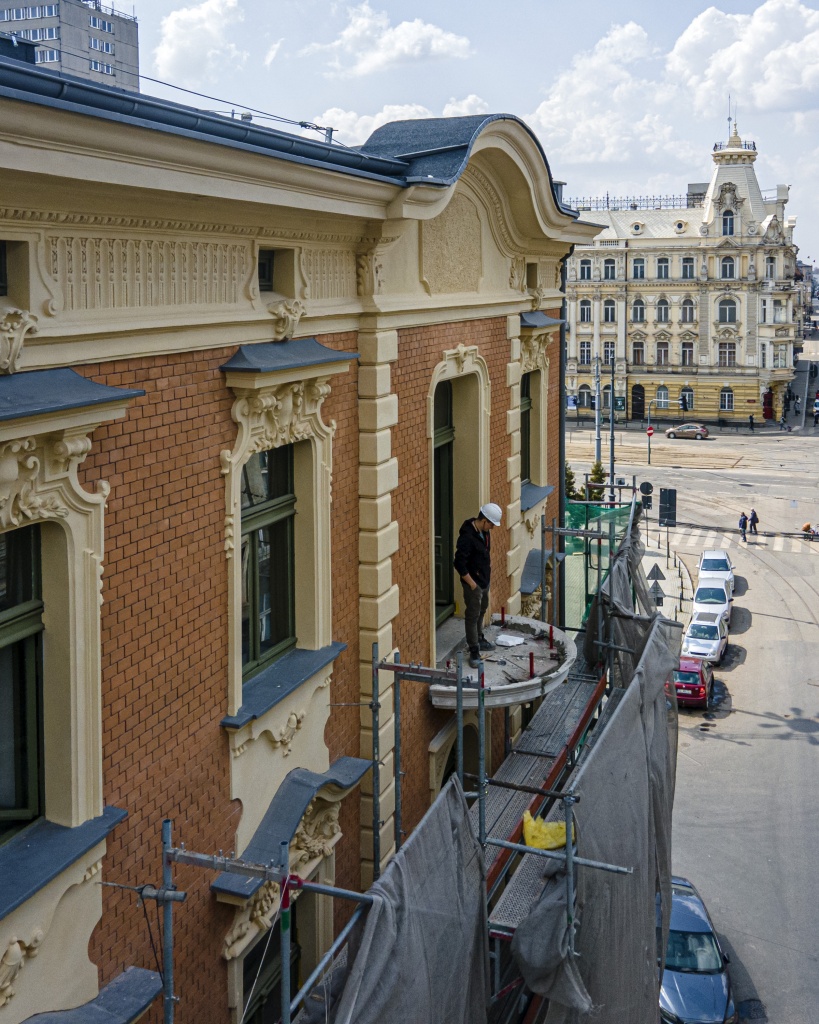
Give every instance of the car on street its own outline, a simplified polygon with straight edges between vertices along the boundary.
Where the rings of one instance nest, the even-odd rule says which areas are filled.
[[[727,646],[728,638],[728,626],[724,619],[719,612],[700,612],[692,618],[683,638],[681,654],[700,658],[713,664],[720,664]]]
[[[670,439],[681,438],[691,438],[701,440],[709,436],[709,431],[705,425],[694,423],[688,423],[668,428],[665,432],[666,437]]]
[[[713,685],[713,669],[711,664],[700,658],[681,656],[679,666],[672,674],[672,680],[676,693],[678,705],[687,706],[707,708],[711,700]]]
[[[660,1019],[663,1024],[738,1024],[739,1018],[727,969],[729,958],[722,949],[703,901],[694,886],[684,878],[673,876],[669,935],[664,958],[660,995]]]
[[[700,557],[697,569],[699,576],[721,577],[728,582],[732,594],[735,587],[735,582],[733,572],[734,567],[725,551],[717,549],[703,551]]]
[[[704,611],[719,611],[730,627],[733,599],[729,582],[721,577],[700,575],[693,598],[692,616]]]

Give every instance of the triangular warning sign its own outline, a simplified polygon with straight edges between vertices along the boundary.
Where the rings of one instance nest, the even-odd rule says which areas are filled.
[[[647,580],[665,580],[666,578],[662,572],[658,564],[656,561],[647,576]]]

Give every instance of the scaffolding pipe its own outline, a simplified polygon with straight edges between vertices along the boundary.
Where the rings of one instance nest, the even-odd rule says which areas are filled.
[[[365,905],[356,908],[350,919],[339,934],[294,998],[290,1005],[291,1018],[312,989],[327,966],[344,943],[352,930],[361,918],[365,911]]]
[[[485,821],[486,809],[485,805],[486,797],[485,732],[485,686],[484,663],[481,659],[478,669],[479,680],[478,699],[479,764],[478,798],[479,804],[479,842],[483,851],[486,847],[486,828]]]
[[[552,608],[551,623],[559,625],[558,605],[559,597],[559,589],[557,585],[557,570],[558,566],[557,553],[557,537],[556,532],[557,520],[553,516],[551,529],[552,535],[551,541],[552,561],[552,585],[551,589],[552,603]]]
[[[463,651],[457,653],[457,695],[456,699],[457,713],[457,735],[456,739],[457,749],[457,772],[461,788],[464,789],[464,768],[463,745],[464,724],[463,705]]]
[[[281,886],[280,915],[281,1007],[282,1015],[281,1024],[291,1024],[291,947],[290,882],[289,875],[286,875]],[[289,843],[286,839],[280,842],[280,861],[282,868],[285,872],[289,871]]]
[[[550,851],[497,839],[487,838],[486,844],[525,854],[532,854],[556,860],[565,861],[567,854],[554,851]],[[634,869],[574,856],[572,861],[575,864],[619,874],[630,875],[634,873]]]
[[[546,516],[542,513],[541,518],[540,543],[540,569],[541,591],[540,614],[541,621],[545,624],[547,620],[546,605]]]
[[[379,732],[380,725],[379,716],[379,668],[378,643],[374,642],[372,648],[372,698],[371,702],[372,718],[373,793],[372,801],[373,815],[373,834],[372,838],[373,860],[373,880],[377,879],[380,875],[380,765]]]
[[[163,986],[164,990],[163,1003],[165,1024],[173,1024],[175,1005],[173,965],[173,901],[165,900],[163,906]],[[169,890],[173,889],[173,880],[171,862],[166,855],[171,848],[172,832],[172,824],[170,819],[164,819],[162,825],[163,861],[163,890]]]
[[[566,870],[568,942],[570,956],[575,954],[575,932],[574,901],[575,897],[573,835],[573,806],[575,799],[570,793],[562,798],[566,826],[566,844],[565,848]]]
[[[401,755],[401,724],[400,685],[402,677],[399,671],[395,671],[393,687],[394,699],[394,768],[395,790],[394,832],[396,853],[400,848],[402,839],[402,800]],[[399,665],[399,654],[395,651],[394,664]]]

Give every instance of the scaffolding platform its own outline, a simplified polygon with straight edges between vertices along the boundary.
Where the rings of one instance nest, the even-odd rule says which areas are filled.
[[[561,686],[547,694],[532,720],[509,755],[494,774],[493,778],[501,782],[534,787],[543,786],[593,697],[598,684],[593,675],[575,670]],[[532,804],[533,796],[525,792],[514,792],[489,785],[485,802],[486,833],[497,838],[512,839],[519,835],[523,812]],[[499,847],[487,846],[485,856],[487,875],[496,860],[506,854]],[[478,824],[478,803],[471,808],[471,818],[477,834]]]
[[[539,897],[544,885],[544,865],[541,857],[524,854],[495,906],[491,910],[489,918],[490,933],[496,936],[511,937],[518,925],[528,914]],[[590,733],[579,758],[568,779],[562,784],[566,788],[571,788],[571,783],[604,731],[608,722],[625,694],[624,689],[614,689],[607,698],[595,727]],[[545,816],[547,821],[562,821],[563,810],[556,802],[552,809]]]

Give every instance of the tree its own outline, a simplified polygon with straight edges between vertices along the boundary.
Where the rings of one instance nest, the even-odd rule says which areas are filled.
[[[584,500],[585,496],[577,490],[577,486],[575,474],[568,461],[565,464],[565,494],[566,500]]]
[[[602,462],[598,460],[592,466],[589,478],[589,482],[593,484],[605,484],[606,478],[606,474],[603,468]],[[593,501],[598,501],[602,500],[604,492],[603,487],[594,487],[589,489],[588,496],[588,500]]]

